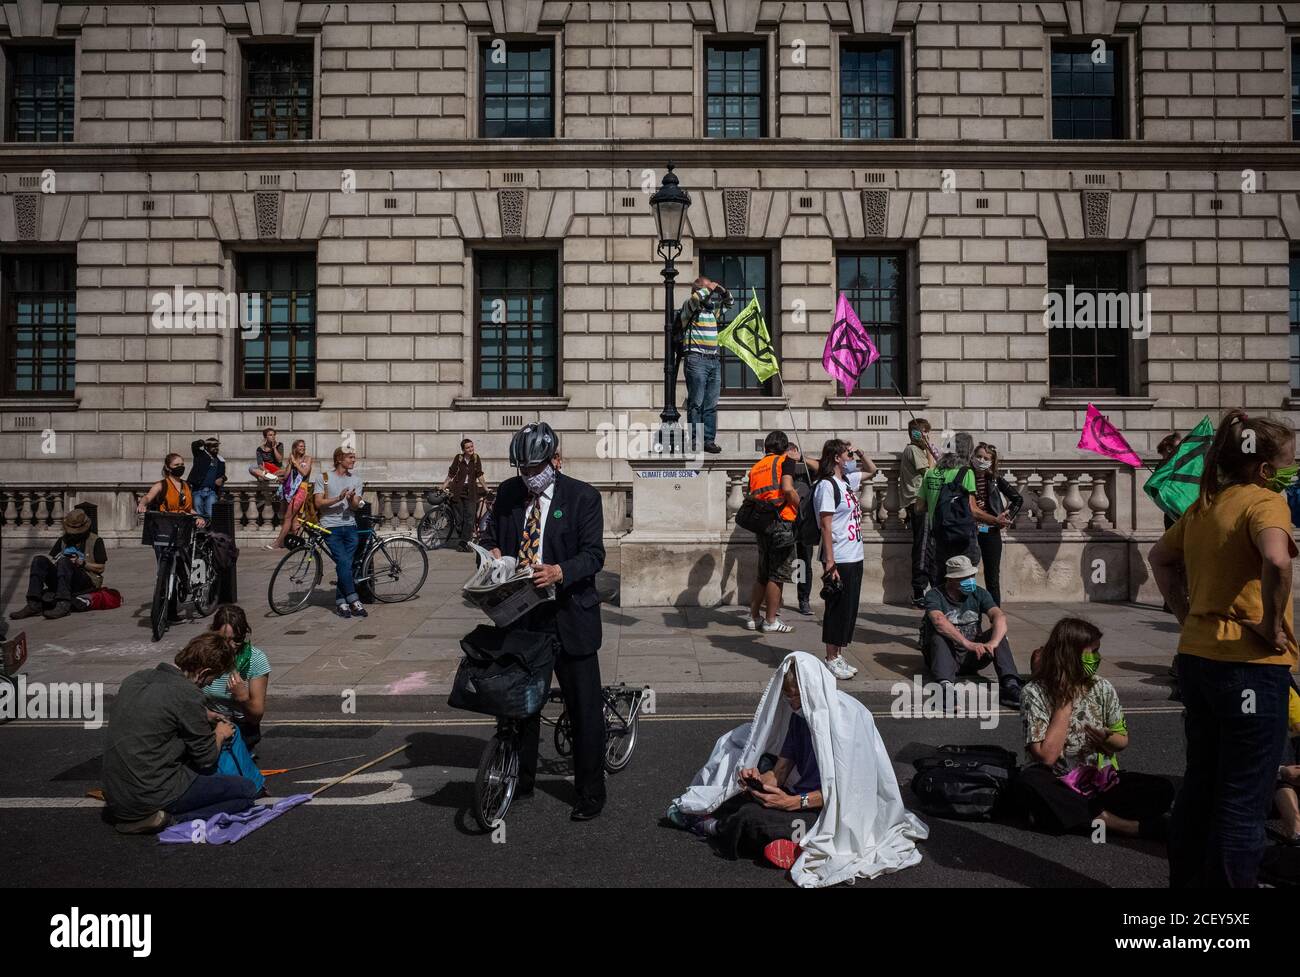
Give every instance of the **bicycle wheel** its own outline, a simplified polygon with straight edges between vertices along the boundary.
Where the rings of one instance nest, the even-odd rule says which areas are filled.
[[[516,738],[513,733],[499,729],[484,747],[475,781],[474,802],[475,819],[483,831],[492,831],[505,816],[515,793],[518,780],[519,759]]]
[[[312,593],[321,581],[323,570],[319,553],[314,546],[304,546],[286,553],[277,566],[268,585],[268,602],[271,609],[277,614],[283,615],[291,613],[306,605]]]
[[[153,641],[160,641],[169,627],[170,609],[169,590],[174,571],[174,554],[169,551],[158,563],[154,591],[151,605],[150,620]]]
[[[554,734],[554,746],[557,754],[561,757],[568,758],[572,753],[573,746],[572,733],[572,727],[566,710],[560,716],[556,722]]]
[[[214,612],[219,601],[219,588],[217,578],[217,569],[210,544],[204,544],[196,547],[195,558],[203,563],[203,582],[198,585],[191,584],[194,610],[195,615],[200,618],[208,616]]]
[[[373,594],[376,600],[385,603],[393,603],[408,600],[416,595],[425,581],[428,571],[428,557],[425,548],[414,538],[403,536],[391,536],[380,539],[367,555],[362,570],[365,585]]]
[[[450,508],[445,505],[440,505],[425,515],[421,520],[417,528],[417,537],[422,545],[429,549],[435,550],[445,547],[451,540],[454,529],[453,518]]]
[[[625,768],[630,760],[637,741],[639,725],[639,715],[625,728],[610,728],[608,711],[606,717],[606,744],[604,758],[605,769],[610,773],[615,773]]]

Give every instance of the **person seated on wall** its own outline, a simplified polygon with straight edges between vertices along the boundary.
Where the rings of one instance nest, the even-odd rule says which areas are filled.
[[[918,864],[922,857],[915,843],[928,837],[928,827],[904,808],[892,763],[868,708],[836,687],[835,678],[814,655],[794,651],[781,662],[761,699],[753,721],[722,736],[685,793],[672,802],[666,815],[671,823],[710,838],[725,857],[764,855],[774,865],[791,870],[792,880],[801,887],[820,887],[891,872]]]
[[[944,703],[955,702],[955,681],[960,676],[974,674],[992,662],[999,682],[1001,704],[1014,709],[1019,707],[1021,700],[1021,682],[1008,641],[1006,617],[987,591],[976,584],[977,569],[966,555],[948,558],[943,585],[929,590],[925,596],[925,614],[922,620],[920,642],[926,666],[937,681],[944,685]],[[988,616],[989,628],[981,628],[981,615]]]
[[[70,614],[73,597],[101,588],[107,560],[105,541],[91,530],[91,520],[83,509],[74,509],[62,519],[62,533],[52,546],[48,554],[35,556],[31,562],[25,606],[9,615],[13,619],[24,619],[43,613],[48,620],[61,618]]]
[[[1021,707],[1028,763],[1013,783],[1013,796],[1035,830],[1056,834],[1089,832],[1099,820],[1107,830],[1126,835],[1162,840],[1167,834],[1164,816],[1174,801],[1174,787],[1166,778],[1120,769],[1116,755],[1129,745],[1128,728],[1113,684],[1096,673],[1100,665],[1101,631],[1088,621],[1069,617],[1058,620],[1044,646],[1033,653],[1031,681],[1024,687]]]

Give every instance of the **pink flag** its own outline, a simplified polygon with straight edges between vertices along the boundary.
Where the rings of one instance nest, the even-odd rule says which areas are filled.
[[[1078,448],[1094,452],[1121,462],[1135,468],[1140,468],[1143,464],[1140,458],[1133,450],[1119,430],[1090,403],[1078,446]]]
[[[844,294],[840,293],[837,304],[834,322],[828,335],[823,354],[823,365],[827,373],[844,385],[846,394],[850,394],[865,370],[880,357],[878,352]]]

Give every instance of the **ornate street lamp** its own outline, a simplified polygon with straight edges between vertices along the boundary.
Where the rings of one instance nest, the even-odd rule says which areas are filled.
[[[662,273],[665,285],[664,405],[661,414],[659,449],[666,453],[677,453],[685,450],[685,443],[678,444],[674,436],[678,429],[680,415],[676,405],[675,393],[679,351],[674,347],[673,326],[675,307],[673,293],[674,280],[678,274],[674,262],[683,249],[681,241],[686,212],[691,202],[688,193],[680,188],[678,179],[673,172],[674,166],[669,161],[661,186],[650,200],[657,224],[658,238],[657,252],[665,263]]]

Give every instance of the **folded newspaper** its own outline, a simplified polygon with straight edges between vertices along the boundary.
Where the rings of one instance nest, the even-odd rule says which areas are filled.
[[[532,566],[519,564],[517,559],[511,556],[493,557],[490,552],[471,542],[470,546],[478,561],[478,567],[463,586],[463,595],[473,604],[483,610],[499,628],[510,624],[544,601],[555,599],[555,585],[539,589],[532,584]]]

